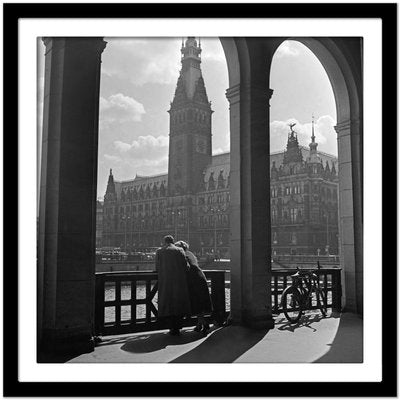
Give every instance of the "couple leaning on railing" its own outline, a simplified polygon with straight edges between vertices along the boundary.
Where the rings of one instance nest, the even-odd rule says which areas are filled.
[[[170,235],[164,236],[164,246],[157,250],[155,258],[155,264],[158,275],[158,319],[165,319],[171,335],[179,335],[183,324],[183,317],[193,315],[197,316],[197,323],[195,330],[206,334],[210,328],[204,314],[212,312],[212,304],[205,275],[200,268],[197,259],[193,253],[189,251],[189,245],[182,241],[174,242],[174,238]]]

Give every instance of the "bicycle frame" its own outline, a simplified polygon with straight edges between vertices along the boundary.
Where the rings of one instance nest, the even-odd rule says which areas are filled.
[[[306,307],[311,295],[313,291],[315,292],[317,287],[319,287],[319,282],[318,278],[316,274],[312,272],[301,274],[297,276],[292,276],[293,281],[291,285],[295,287],[299,290],[300,296],[299,300],[302,307]]]
[[[313,271],[302,271],[298,269],[294,275],[291,275],[292,280],[292,284],[286,287],[282,294],[281,302],[284,314],[291,324],[298,321],[305,310],[314,308],[312,305],[313,291],[315,294],[318,308],[320,309],[323,316],[326,317],[326,301],[322,292],[321,293],[319,278]]]

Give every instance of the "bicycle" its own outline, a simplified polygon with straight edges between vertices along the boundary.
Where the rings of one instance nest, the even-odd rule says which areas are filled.
[[[327,314],[327,306],[325,294],[319,286],[319,281],[318,277],[313,270],[309,271],[302,271],[297,267],[297,272],[293,275],[291,275],[292,279],[292,284],[283,291],[281,301],[281,305],[284,314],[290,323],[297,323],[305,310],[311,309],[312,303],[313,293],[315,293],[317,304],[324,318]]]

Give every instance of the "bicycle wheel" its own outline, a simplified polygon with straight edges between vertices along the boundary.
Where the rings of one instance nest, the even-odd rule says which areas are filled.
[[[316,289],[316,291],[317,305],[321,312],[324,317],[327,315],[327,305],[325,296],[324,292],[320,289]]]
[[[284,314],[290,323],[296,323],[300,318],[302,314],[302,309],[300,303],[300,294],[298,290],[294,287],[290,286],[283,291],[281,303]]]

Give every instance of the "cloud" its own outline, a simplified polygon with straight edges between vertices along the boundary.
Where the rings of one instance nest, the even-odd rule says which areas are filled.
[[[108,76],[130,81],[132,84],[141,86],[147,83],[170,84],[175,84],[178,77],[180,66],[180,40],[177,38],[168,38],[162,39],[158,38],[138,39],[110,38],[106,38],[108,44],[102,58],[102,73]]]
[[[115,155],[105,154],[104,158],[108,161],[107,168],[117,168],[118,174],[118,180],[125,179],[132,179],[136,174],[143,175],[151,175],[161,173],[166,173],[168,168],[168,147],[169,141],[167,136],[160,135],[156,137],[151,134],[146,136],[141,136],[129,143],[118,140],[113,142],[114,150],[117,154]]]
[[[296,123],[293,129],[297,134],[300,145],[307,146],[311,142],[312,122],[303,124],[294,118],[291,118],[285,121],[272,121],[270,127],[270,134],[271,152],[280,151],[286,147],[288,133],[290,132],[289,123]],[[319,150],[333,154],[337,154],[337,135],[334,129],[336,122],[330,115],[325,115],[320,117],[315,121],[314,128],[314,132],[316,137],[316,141],[319,145]]]
[[[109,161],[116,162],[120,162],[121,160],[121,158],[117,156],[106,154],[104,154],[104,158]]]
[[[147,83],[152,83],[166,85],[175,85],[178,78],[181,67],[181,38],[105,38],[108,43],[105,51],[102,56],[102,73],[111,78],[116,77],[122,80],[126,80],[135,85],[141,86]],[[208,62],[213,61],[219,63],[226,63],[222,46],[218,38],[201,38],[202,56],[202,60]]]
[[[125,143],[121,141],[114,141],[114,144],[115,148],[121,152],[125,152],[130,150],[129,149],[131,148],[131,145],[127,143]]]
[[[278,48],[276,52],[275,53],[275,57],[281,58],[286,57],[295,57],[299,55],[300,51],[298,45],[293,42],[294,41],[284,41]]]
[[[225,55],[219,38],[202,38],[201,41],[202,53],[201,55],[203,62],[215,61],[223,63],[226,63]]]
[[[143,105],[134,99],[128,96],[119,93],[107,97],[109,98],[100,97],[100,121],[112,123],[113,122],[140,122],[144,113],[145,115],[145,110]]]
[[[114,141],[114,145],[117,150],[121,153],[130,153],[127,155],[142,158],[146,158],[150,156],[154,156],[158,154],[166,154],[168,149],[168,136],[161,136],[155,137],[151,135],[146,136],[141,136],[136,140],[134,140],[131,144],[120,141]]]

